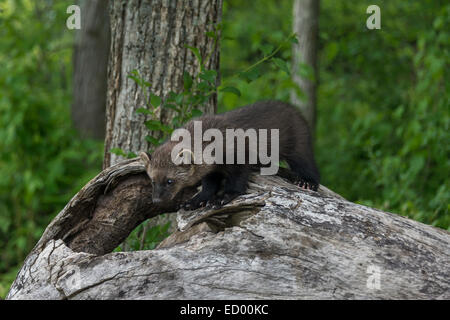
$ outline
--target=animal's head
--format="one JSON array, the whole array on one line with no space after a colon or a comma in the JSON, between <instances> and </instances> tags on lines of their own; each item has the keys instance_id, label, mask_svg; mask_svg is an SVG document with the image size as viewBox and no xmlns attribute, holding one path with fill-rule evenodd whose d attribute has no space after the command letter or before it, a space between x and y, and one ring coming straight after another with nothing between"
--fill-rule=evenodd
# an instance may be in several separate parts
<instances>
[{"instance_id":1,"label":"animal's head","mask_svg":"<svg viewBox=\"0 0 450 320\"><path fill-rule=\"evenodd\" d=\"M151 155L141 151L140 158L145 163L146 171L152 182L153 194L152 199L153 203L158 203L173 200L178 193L185 188L197 184L201 178L196 179L196 165L179 163L172 161L171 152L173 147L173 143L167 142L156 149ZM180 152L179 157L183 157L185 149L183 152Z\"/></svg>"}]
</instances>

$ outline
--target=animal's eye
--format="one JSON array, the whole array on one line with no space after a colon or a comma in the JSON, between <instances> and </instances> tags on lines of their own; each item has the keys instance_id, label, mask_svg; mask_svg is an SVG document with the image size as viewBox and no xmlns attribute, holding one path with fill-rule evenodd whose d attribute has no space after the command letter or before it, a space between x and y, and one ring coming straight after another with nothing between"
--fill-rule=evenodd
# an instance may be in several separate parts
<instances>
[{"instance_id":1,"label":"animal's eye","mask_svg":"<svg viewBox=\"0 0 450 320\"><path fill-rule=\"evenodd\" d=\"M174 180L170 179L168 179L167 182L168 186L169 185L173 184Z\"/></svg>"}]
</instances>

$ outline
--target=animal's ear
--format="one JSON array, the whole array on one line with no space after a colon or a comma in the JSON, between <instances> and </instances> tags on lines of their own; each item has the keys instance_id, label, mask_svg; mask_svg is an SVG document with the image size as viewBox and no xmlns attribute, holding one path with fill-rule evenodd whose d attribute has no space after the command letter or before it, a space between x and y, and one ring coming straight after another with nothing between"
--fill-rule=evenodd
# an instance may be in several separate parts
<instances>
[{"instance_id":1,"label":"animal's ear","mask_svg":"<svg viewBox=\"0 0 450 320\"><path fill-rule=\"evenodd\" d=\"M149 153L145 152L141 152L140 154L140 158L143 163L144 163L146 167L149 165L151 159L151 155Z\"/></svg>"}]
</instances>

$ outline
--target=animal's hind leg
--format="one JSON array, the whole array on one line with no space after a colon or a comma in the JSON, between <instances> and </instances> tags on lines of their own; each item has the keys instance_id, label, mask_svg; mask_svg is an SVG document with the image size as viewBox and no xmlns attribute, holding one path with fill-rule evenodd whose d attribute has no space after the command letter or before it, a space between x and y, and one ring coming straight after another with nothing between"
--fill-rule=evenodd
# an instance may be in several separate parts
<instances>
[{"instance_id":1,"label":"animal's hind leg","mask_svg":"<svg viewBox=\"0 0 450 320\"><path fill-rule=\"evenodd\" d=\"M297 177L297 181L294 182L301 187L317 191L319 184L319 175L318 171L315 167L315 165L308 162L301 158L295 158L293 159L286 159L290 167L291 171L293 171Z\"/></svg>"}]
</instances>

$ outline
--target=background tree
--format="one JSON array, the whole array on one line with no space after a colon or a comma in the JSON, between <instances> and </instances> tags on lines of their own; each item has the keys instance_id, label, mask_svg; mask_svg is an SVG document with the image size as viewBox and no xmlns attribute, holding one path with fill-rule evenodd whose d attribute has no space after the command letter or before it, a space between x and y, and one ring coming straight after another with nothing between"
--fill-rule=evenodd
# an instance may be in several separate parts
<instances>
[{"instance_id":1,"label":"background tree","mask_svg":"<svg viewBox=\"0 0 450 320\"><path fill-rule=\"evenodd\" d=\"M291 95L291 102L295 105L299 107L302 113L309 124L312 132L314 132L316 119L316 89L318 80L317 63L319 10L319 0L295 0L293 8L293 31L297 34L298 43L293 45L292 66L292 70L293 80L297 83L301 90L304 96L299 96L297 90L292 90Z\"/></svg>"},{"instance_id":2,"label":"background tree","mask_svg":"<svg viewBox=\"0 0 450 320\"><path fill-rule=\"evenodd\" d=\"M110 1L112 41L108 80L107 118L105 146L104 167L110 166L123 158L109 151L114 148L119 148L127 152L136 152L149 149L151 145L147 139L148 129L145 124L146 115L137 114L136 110L147 105L147 96L144 91L129 75L134 69L145 82L152 94L159 97L158 104L164 103L169 93L183 91L183 76L185 71L194 75L199 69L199 63L193 51L186 46L197 48L207 69L219 70L219 49L214 38L207 35L221 20L222 0L208 1L204 0L191 2L171 0L167 1L133 1ZM158 120L165 125L170 123L175 113L159 108L157 112ZM214 94L200 109L203 113L215 113L217 99ZM154 131L154 138L160 138L159 133Z\"/></svg>"},{"instance_id":3,"label":"background tree","mask_svg":"<svg viewBox=\"0 0 450 320\"><path fill-rule=\"evenodd\" d=\"M105 118L108 56L110 48L110 32L108 8L108 0L80 0L81 16L81 28L76 35L73 57L74 62L73 81L73 94L72 117L74 125L78 130L82 136L103 139L105 135Z\"/></svg>"}]
</instances>

